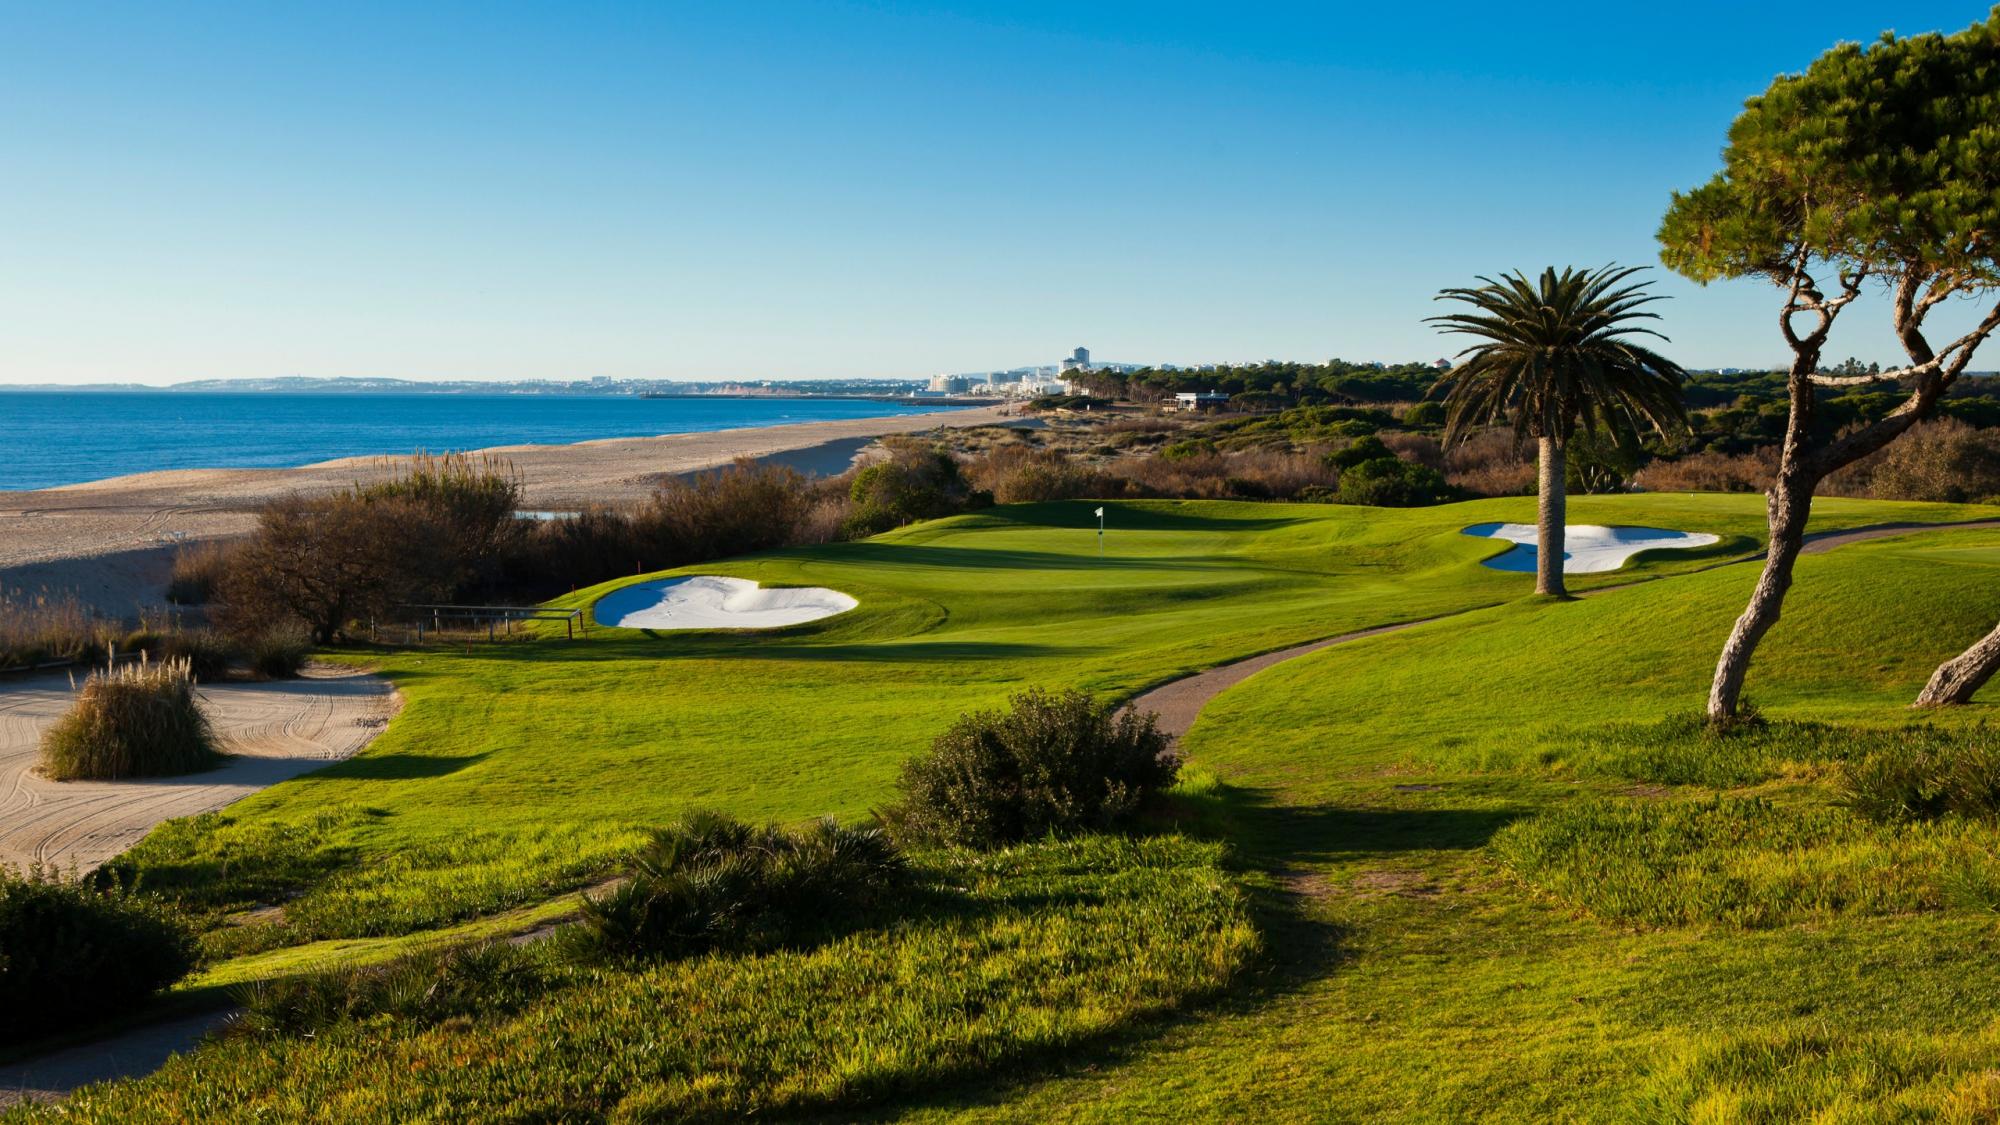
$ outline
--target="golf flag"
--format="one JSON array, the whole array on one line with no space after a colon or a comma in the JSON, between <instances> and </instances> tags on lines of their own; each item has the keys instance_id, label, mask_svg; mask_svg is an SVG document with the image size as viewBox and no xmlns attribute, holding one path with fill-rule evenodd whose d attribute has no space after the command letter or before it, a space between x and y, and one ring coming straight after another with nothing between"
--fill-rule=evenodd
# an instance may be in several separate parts
<instances>
[{"instance_id":1,"label":"golf flag","mask_svg":"<svg viewBox=\"0 0 2000 1125\"><path fill-rule=\"evenodd\" d=\"M1105 513L1104 508L1100 507L1095 510L1094 514L1101 519L1104 517Z\"/></svg>"}]
</instances>

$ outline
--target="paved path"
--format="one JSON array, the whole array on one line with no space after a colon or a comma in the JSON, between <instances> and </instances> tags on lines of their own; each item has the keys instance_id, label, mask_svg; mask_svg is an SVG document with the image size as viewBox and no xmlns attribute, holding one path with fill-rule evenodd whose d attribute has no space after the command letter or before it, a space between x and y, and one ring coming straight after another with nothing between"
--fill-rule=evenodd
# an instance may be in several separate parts
<instances>
[{"instance_id":1,"label":"paved path","mask_svg":"<svg viewBox=\"0 0 2000 1125\"><path fill-rule=\"evenodd\" d=\"M1337 645L1408 629L1443 617L1378 626L1323 639L1227 664L1156 687L1132 699L1131 706L1140 712L1157 712L1161 730L1178 737L1186 734L1209 701L1227 689L1272 666ZM1942 524L1898 523L1875 525L1808 535L1803 553L1818 554L1854 543L1929 531L2000 529L2000 518ZM1657 579L1648 579L1585 591L1585 596L1599 595ZM1748 558L1719 563L1717 567L1763 560L1763 552Z\"/></svg>"},{"instance_id":2,"label":"paved path","mask_svg":"<svg viewBox=\"0 0 2000 1125\"><path fill-rule=\"evenodd\" d=\"M202 705L230 759L218 769L189 775L114 781L51 781L35 771L41 736L71 705L71 682L67 673L0 680L0 865L90 869L133 845L160 821L219 809L258 790L356 754L384 727L400 701L386 680L348 669L315 665L297 680L206 685L199 688Z\"/></svg>"},{"instance_id":3,"label":"paved path","mask_svg":"<svg viewBox=\"0 0 2000 1125\"><path fill-rule=\"evenodd\" d=\"M0 1066L0 1110L25 1102L54 1102L81 1086L110 1079L149 1074L160 1068L172 1055L193 1050L205 1035L221 1027L234 1012L218 1009L143 1027L94 1043L64 1049L22 1063Z\"/></svg>"}]
</instances>

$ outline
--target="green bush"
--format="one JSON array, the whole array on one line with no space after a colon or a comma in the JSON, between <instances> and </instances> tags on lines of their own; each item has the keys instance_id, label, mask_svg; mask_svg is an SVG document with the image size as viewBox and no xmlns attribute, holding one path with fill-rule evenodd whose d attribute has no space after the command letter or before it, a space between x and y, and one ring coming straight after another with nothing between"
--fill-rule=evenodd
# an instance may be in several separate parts
<instances>
[{"instance_id":1,"label":"green bush","mask_svg":"<svg viewBox=\"0 0 2000 1125\"><path fill-rule=\"evenodd\" d=\"M1347 504L1390 507L1420 506L1442 502L1450 496L1450 487L1436 470L1391 456L1362 461L1342 471L1339 486L1340 502Z\"/></svg>"},{"instance_id":2,"label":"green bush","mask_svg":"<svg viewBox=\"0 0 2000 1125\"><path fill-rule=\"evenodd\" d=\"M902 802L887 815L896 832L909 838L986 848L1059 834L1114 827L1134 813L1145 800L1173 784L1179 764L1169 752L1170 737L1157 729L1156 717L1101 704L1082 692L1033 690L1014 696L1007 711L967 714L936 739L929 753L907 762L901 775Z\"/></svg>"},{"instance_id":3,"label":"green bush","mask_svg":"<svg viewBox=\"0 0 2000 1125\"><path fill-rule=\"evenodd\" d=\"M235 990L244 1012L229 1026L233 1035L307 1036L342 1022L387 1015L407 1024L427 1026L462 1016L502 1014L519 1010L549 987L549 966L535 951L500 941L416 954L378 965L338 968L320 972L256 982Z\"/></svg>"},{"instance_id":4,"label":"green bush","mask_svg":"<svg viewBox=\"0 0 2000 1125\"><path fill-rule=\"evenodd\" d=\"M294 626L278 625L259 634L249 640L247 658L253 673L268 679L295 678L303 668L310 655L310 639L303 629Z\"/></svg>"},{"instance_id":5,"label":"green bush","mask_svg":"<svg viewBox=\"0 0 2000 1125\"><path fill-rule=\"evenodd\" d=\"M1883 822L1933 820L1947 815L1986 820L2000 818L2000 746L1983 725L1973 731L1948 734L1925 727L1906 730L1893 746L1844 763L1837 784L1843 803L1872 820Z\"/></svg>"},{"instance_id":6,"label":"green bush","mask_svg":"<svg viewBox=\"0 0 2000 1125\"><path fill-rule=\"evenodd\" d=\"M1404 426L1412 428L1428 428L1443 426L1446 420L1446 410L1441 402L1433 401L1415 403L1404 411L1401 420Z\"/></svg>"},{"instance_id":7,"label":"green bush","mask_svg":"<svg viewBox=\"0 0 2000 1125\"><path fill-rule=\"evenodd\" d=\"M1217 455L1218 451L1215 442L1205 437L1192 437L1171 443L1159 450L1157 456L1167 460L1180 460L1197 457Z\"/></svg>"},{"instance_id":8,"label":"green bush","mask_svg":"<svg viewBox=\"0 0 2000 1125\"><path fill-rule=\"evenodd\" d=\"M843 527L849 537L864 537L912 522L948 516L992 500L974 493L955 459L939 446L906 440L885 442L891 452L889 458L868 466L856 474L850 487L851 510Z\"/></svg>"},{"instance_id":9,"label":"green bush","mask_svg":"<svg viewBox=\"0 0 2000 1125\"><path fill-rule=\"evenodd\" d=\"M212 767L218 758L210 725L199 708L194 692L195 680L187 658L154 662L149 660L93 672L78 692L72 709L43 734L39 760L44 773L57 780L98 779L184 774Z\"/></svg>"},{"instance_id":10,"label":"green bush","mask_svg":"<svg viewBox=\"0 0 2000 1125\"><path fill-rule=\"evenodd\" d=\"M181 977L196 963L196 943L191 931L153 902L123 890L115 883L99 888L36 869L19 876L0 867L0 1041L18 1041L121 1012Z\"/></svg>"},{"instance_id":11,"label":"green bush","mask_svg":"<svg viewBox=\"0 0 2000 1125\"><path fill-rule=\"evenodd\" d=\"M582 925L571 931L570 944L580 953L622 961L686 957L714 950L761 951L803 945L841 931L879 907L904 886L908 869L900 852L881 830L844 828L827 819L795 832L772 826L756 828L717 813L696 813L657 833L636 858L628 881L606 894L584 899Z\"/></svg>"}]
</instances>

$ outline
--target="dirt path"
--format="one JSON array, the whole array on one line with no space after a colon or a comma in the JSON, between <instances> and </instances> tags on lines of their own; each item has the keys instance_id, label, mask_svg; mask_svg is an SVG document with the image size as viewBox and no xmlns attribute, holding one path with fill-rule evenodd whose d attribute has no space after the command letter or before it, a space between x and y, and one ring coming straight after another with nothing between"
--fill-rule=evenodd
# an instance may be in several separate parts
<instances>
[{"instance_id":1,"label":"dirt path","mask_svg":"<svg viewBox=\"0 0 2000 1125\"><path fill-rule=\"evenodd\" d=\"M65 674L0 681L0 864L21 867L36 863L89 869L131 846L162 820L215 810L263 788L357 753L381 730L400 703L388 682L350 669L313 666L299 680L208 685L199 689L205 709L231 759L219 769L180 777L99 782L53 782L34 773L40 736L70 705L70 678Z\"/></svg>"},{"instance_id":2,"label":"dirt path","mask_svg":"<svg viewBox=\"0 0 2000 1125\"><path fill-rule=\"evenodd\" d=\"M102 1041L68 1048L24 1062L0 1066L0 1109L28 1102L56 1102L82 1085L123 1077L148 1074L158 1069L174 1054L190 1051L210 1032L222 1026L232 1012L218 1009L136 1029Z\"/></svg>"},{"instance_id":3,"label":"dirt path","mask_svg":"<svg viewBox=\"0 0 2000 1125\"><path fill-rule=\"evenodd\" d=\"M1132 699L1130 706L1141 712L1152 711L1158 713L1160 729L1177 737L1185 735L1208 702L1225 690L1270 667L1333 646L1395 632L1444 618L1435 617L1413 621L1379 626L1335 636L1227 664L1150 689ZM1901 523L1875 525L1808 535L1803 553L1818 554L1855 543L1930 531L2000 529L2000 518L1941 524ZM1659 579L1643 579L1636 582L1601 587L1585 592L1584 596L1593 596ZM1702 568L1706 570L1763 560L1762 551L1754 556Z\"/></svg>"}]
</instances>

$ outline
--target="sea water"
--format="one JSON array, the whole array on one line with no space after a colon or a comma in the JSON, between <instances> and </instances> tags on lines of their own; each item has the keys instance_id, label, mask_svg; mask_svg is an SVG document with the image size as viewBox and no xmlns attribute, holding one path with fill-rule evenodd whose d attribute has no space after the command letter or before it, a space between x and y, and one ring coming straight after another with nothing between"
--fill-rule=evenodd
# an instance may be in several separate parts
<instances>
[{"instance_id":1,"label":"sea water","mask_svg":"<svg viewBox=\"0 0 2000 1125\"><path fill-rule=\"evenodd\" d=\"M461 450L526 443L548 444L871 417L938 409L938 404L910 404L860 399L816 399L409 393L50 392L0 392L0 490L36 489L162 469L291 467L342 457Z\"/></svg>"}]
</instances>

